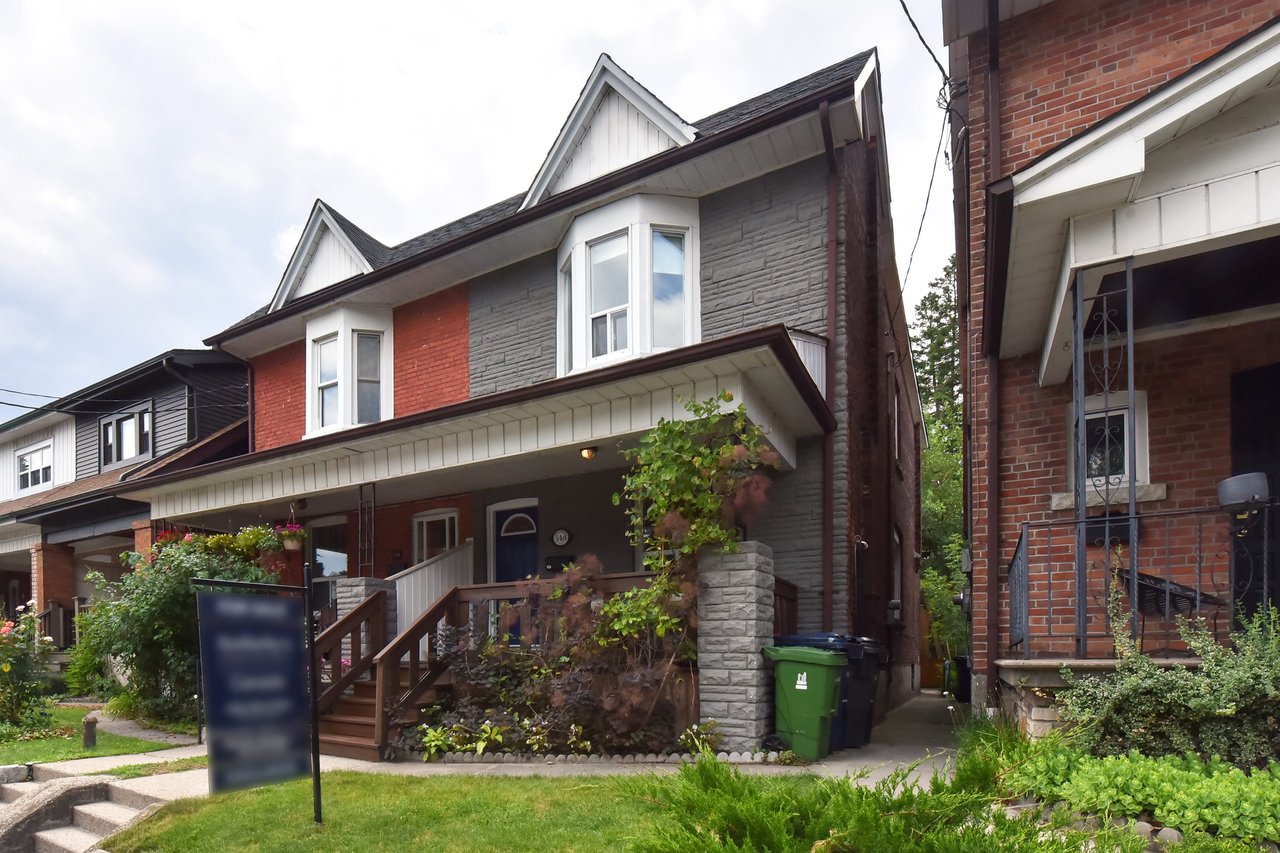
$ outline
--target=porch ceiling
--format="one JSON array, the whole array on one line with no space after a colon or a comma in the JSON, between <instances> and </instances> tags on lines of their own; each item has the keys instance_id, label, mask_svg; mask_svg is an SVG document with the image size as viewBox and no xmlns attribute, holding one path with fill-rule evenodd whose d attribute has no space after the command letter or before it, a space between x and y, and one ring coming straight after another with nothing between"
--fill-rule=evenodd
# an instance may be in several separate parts
<instances>
[{"instance_id":1,"label":"porch ceiling","mask_svg":"<svg viewBox=\"0 0 1280 853\"><path fill-rule=\"evenodd\" d=\"M1280 93L1280 26L1267 27L1011 176L1012 212L1008 228L1008 266L1004 273L1004 310L994 344L1003 358L1041 352L1041 384L1060 382L1069 364L1070 313L1067 296L1075 271L1133 255L1141 266L1258 239L1280 231L1280 164L1275 154Z\"/></svg>"},{"instance_id":2,"label":"porch ceiling","mask_svg":"<svg viewBox=\"0 0 1280 853\"><path fill-rule=\"evenodd\" d=\"M663 419L686 417L681 401L709 398L727 389L765 431L787 465L794 465L797 439L821 434L829 427L830 411L815 398L816 390L784 330L740 336L740 348L716 342L687 350L705 352L704 357L671 364L677 353L635 361L622 373L603 370L593 383L590 376L551 381L532 388L518 398L499 394L486 409L480 399L431 414L356 430L322 444L318 441L242 457L238 464L217 463L172 476L139 481L122 492L132 499L150 501L153 518L231 519L238 514L285 515L290 501L307 498L308 514L350 508L351 494L361 483L378 483L380 503L449 494L623 465L620 450ZM588 463L578 455L582 446L597 446L600 453Z\"/></svg>"}]
</instances>

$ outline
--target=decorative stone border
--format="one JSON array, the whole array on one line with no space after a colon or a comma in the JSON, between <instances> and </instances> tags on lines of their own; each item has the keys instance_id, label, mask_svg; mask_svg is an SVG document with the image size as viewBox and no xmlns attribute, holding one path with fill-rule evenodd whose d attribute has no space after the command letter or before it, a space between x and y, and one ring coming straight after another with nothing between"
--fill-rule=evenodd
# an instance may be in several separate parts
<instances>
[{"instance_id":1,"label":"decorative stone border","mask_svg":"<svg viewBox=\"0 0 1280 853\"><path fill-rule=\"evenodd\" d=\"M1157 828L1147 821L1116 817L1110 820L1111 825L1120 828L1126 828L1148 843L1146 850L1150 853L1162 853L1166 847L1180 843L1183 838L1182 831L1168 826ZM1033 799L1025 799L1003 806L1009 819L1016 819L1029 811L1037 822L1045 826L1049 816L1056 811L1070 808L1063 802L1041 803ZM1076 814L1068 828L1080 831L1095 832L1103 826L1103 820L1098 816ZM1264 853L1280 853L1280 846L1271 841L1263 841L1257 848Z\"/></svg>"},{"instance_id":2,"label":"decorative stone border","mask_svg":"<svg viewBox=\"0 0 1280 853\"><path fill-rule=\"evenodd\" d=\"M653 753L603 756L598 754L567 754L545 755L502 753L448 752L437 758L438 762L460 764L552 764L623 765L673 765L694 763L697 755L686 753L676 753L661 755ZM735 764L769 764L778 762L779 753L775 751L741 752L719 752L715 755L720 761Z\"/></svg>"}]
</instances>

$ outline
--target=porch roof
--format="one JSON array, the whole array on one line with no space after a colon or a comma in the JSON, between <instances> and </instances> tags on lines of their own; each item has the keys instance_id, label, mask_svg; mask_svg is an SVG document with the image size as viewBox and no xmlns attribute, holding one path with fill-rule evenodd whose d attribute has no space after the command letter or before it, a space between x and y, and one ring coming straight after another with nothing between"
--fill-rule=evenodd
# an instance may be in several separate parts
<instances>
[{"instance_id":1,"label":"porch roof","mask_svg":"<svg viewBox=\"0 0 1280 853\"><path fill-rule=\"evenodd\" d=\"M1280 166L1274 154L1274 113L1280 101L1280 21L1265 26L989 188L990 228L988 232L989 281L993 284L983 337L983 350L1008 357L1041 352L1041 383L1061 382L1069 367L1070 307L1066 296L1077 269L1100 267L1088 286L1095 289L1108 269L1099 266L1132 255L1139 267L1280 233Z\"/></svg>"},{"instance_id":2,"label":"porch roof","mask_svg":"<svg viewBox=\"0 0 1280 853\"><path fill-rule=\"evenodd\" d=\"M665 419L685 417L682 400L709 398L727 389L765 431L787 465L795 465L797 439L834 430L835 420L784 326L772 326L620 364L606 369L556 379L314 439L310 439L179 472L145 477L121 485L119 495L150 502L152 518L228 518L235 510L286 514L290 501L351 491L364 483L379 483L379 502L452 493L567 474L582 468L578 450L585 445L601 448L592 470L624 464L615 451Z\"/></svg>"}]
</instances>

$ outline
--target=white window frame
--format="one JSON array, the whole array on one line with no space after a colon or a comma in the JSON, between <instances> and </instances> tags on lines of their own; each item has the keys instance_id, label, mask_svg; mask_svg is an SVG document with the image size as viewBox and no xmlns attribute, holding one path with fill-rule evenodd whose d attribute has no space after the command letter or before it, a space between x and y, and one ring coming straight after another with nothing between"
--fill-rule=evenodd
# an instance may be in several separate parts
<instances>
[{"instance_id":1,"label":"white window frame","mask_svg":"<svg viewBox=\"0 0 1280 853\"><path fill-rule=\"evenodd\" d=\"M414 515L412 519L412 534L413 560L412 565L418 565L426 560L424 542L422 536L422 526L433 521L452 521L452 543L447 545L445 550L452 550L460 545L459 512L455 509L444 509L423 512Z\"/></svg>"},{"instance_id":2,"label":"white window frame","mask_svg":"<svg viewBox=\"0 0 1280 853\"><path fill-rule=\"evenodd\" d=\"M53 443L51 439L46 439L18 449L14 455L14 481L15 493L24 495L37 493L52 488L55 472L55 466L53 452ZM23 457L46 450L49 454L49 476L39 483L23 487L20 482L19 462Z\"/></svg>"},{"instance_id":3,"label":"white window frame","mask_svg":"<svg viewBox=\"0 0 1280 853\"><path fill-rule=\"evenodd\" d=\"M699 270L700 266L699 208L697 199L637 194L581 215L574 220L561 244L557 260L558 277L557 372L559 376L597 368L671 349L653 345L653 242L655 232L682 236L684 242L685 346L701 341ZM589 247L621 234L627 235L628 263L627 346L600 356L592 356Z\"/></svg>"},{"instance_id":4,"label":"white window frame","mask_svg":"<svg viewBox=\"0 0 1280 853\"><path fill-rule=\"evenodd\" d=\"M308 320L307 324L306 407L306 438L323 435L359 426L357 388L357 335L374 334L381 337L379 356L379 421L394 418L394 360L393 315L390 306L368 305L350 305ZM319 344L331 338L337 341L338 349L337 357L338 419L336 423L325 426L320 425L318 350Z\"/></svg>"},{"instance_id":5,"label":"white window frame","mask_svg":"<svg viewBox=\"0 0 1280 853\"><path fill-rule=\"evenodd\" d=\"M1146 391L1121 391L1105 395L1093 395L1085 398L1085 416L1082 420L1082 425L1091 417L1107 413L1111 417L1120 417L1127 422L1129 401L1132 393L1136 423L1135 440L1136 457L1134 471L1136 480L1135 485L1142 486L1150 483L1147 401ZM1088 478L1091 487L1097 490L1114 492L1119 489L1128 489L1129 453L1126 422L1122 446L1125 458L1125 475ZM1074 490L1077 463L1076 454L1078 445L1075 430L1074 404L1069 404L1067 408L1068 470L1068 491Z\"/></svg>"}]
</instances>

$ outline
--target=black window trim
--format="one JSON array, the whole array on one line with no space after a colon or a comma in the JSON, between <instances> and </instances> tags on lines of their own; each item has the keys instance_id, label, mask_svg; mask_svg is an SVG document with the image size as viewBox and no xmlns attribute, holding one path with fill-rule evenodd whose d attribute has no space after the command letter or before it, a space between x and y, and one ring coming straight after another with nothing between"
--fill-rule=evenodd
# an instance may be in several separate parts
<instances>
[{"instance_id":1,"label":"black window trim","mask_svg":"<svg viewBox=\"0 0 1280 853\"><path fill-rule=\"evenodd\" d=\"M152 458L155 454L156 432L156 421L153 400L146 400L122 409L116 413L98 418L96 444L98 467L101 473ZM144 414L150 415L149 443L146 450L129 457L110 462L106 462L106 447L103 439L105 426L114 425L130 417L139 417ZM119 438L118 431L113 430L118 444Z\"/></svg>"}]
</instances>

